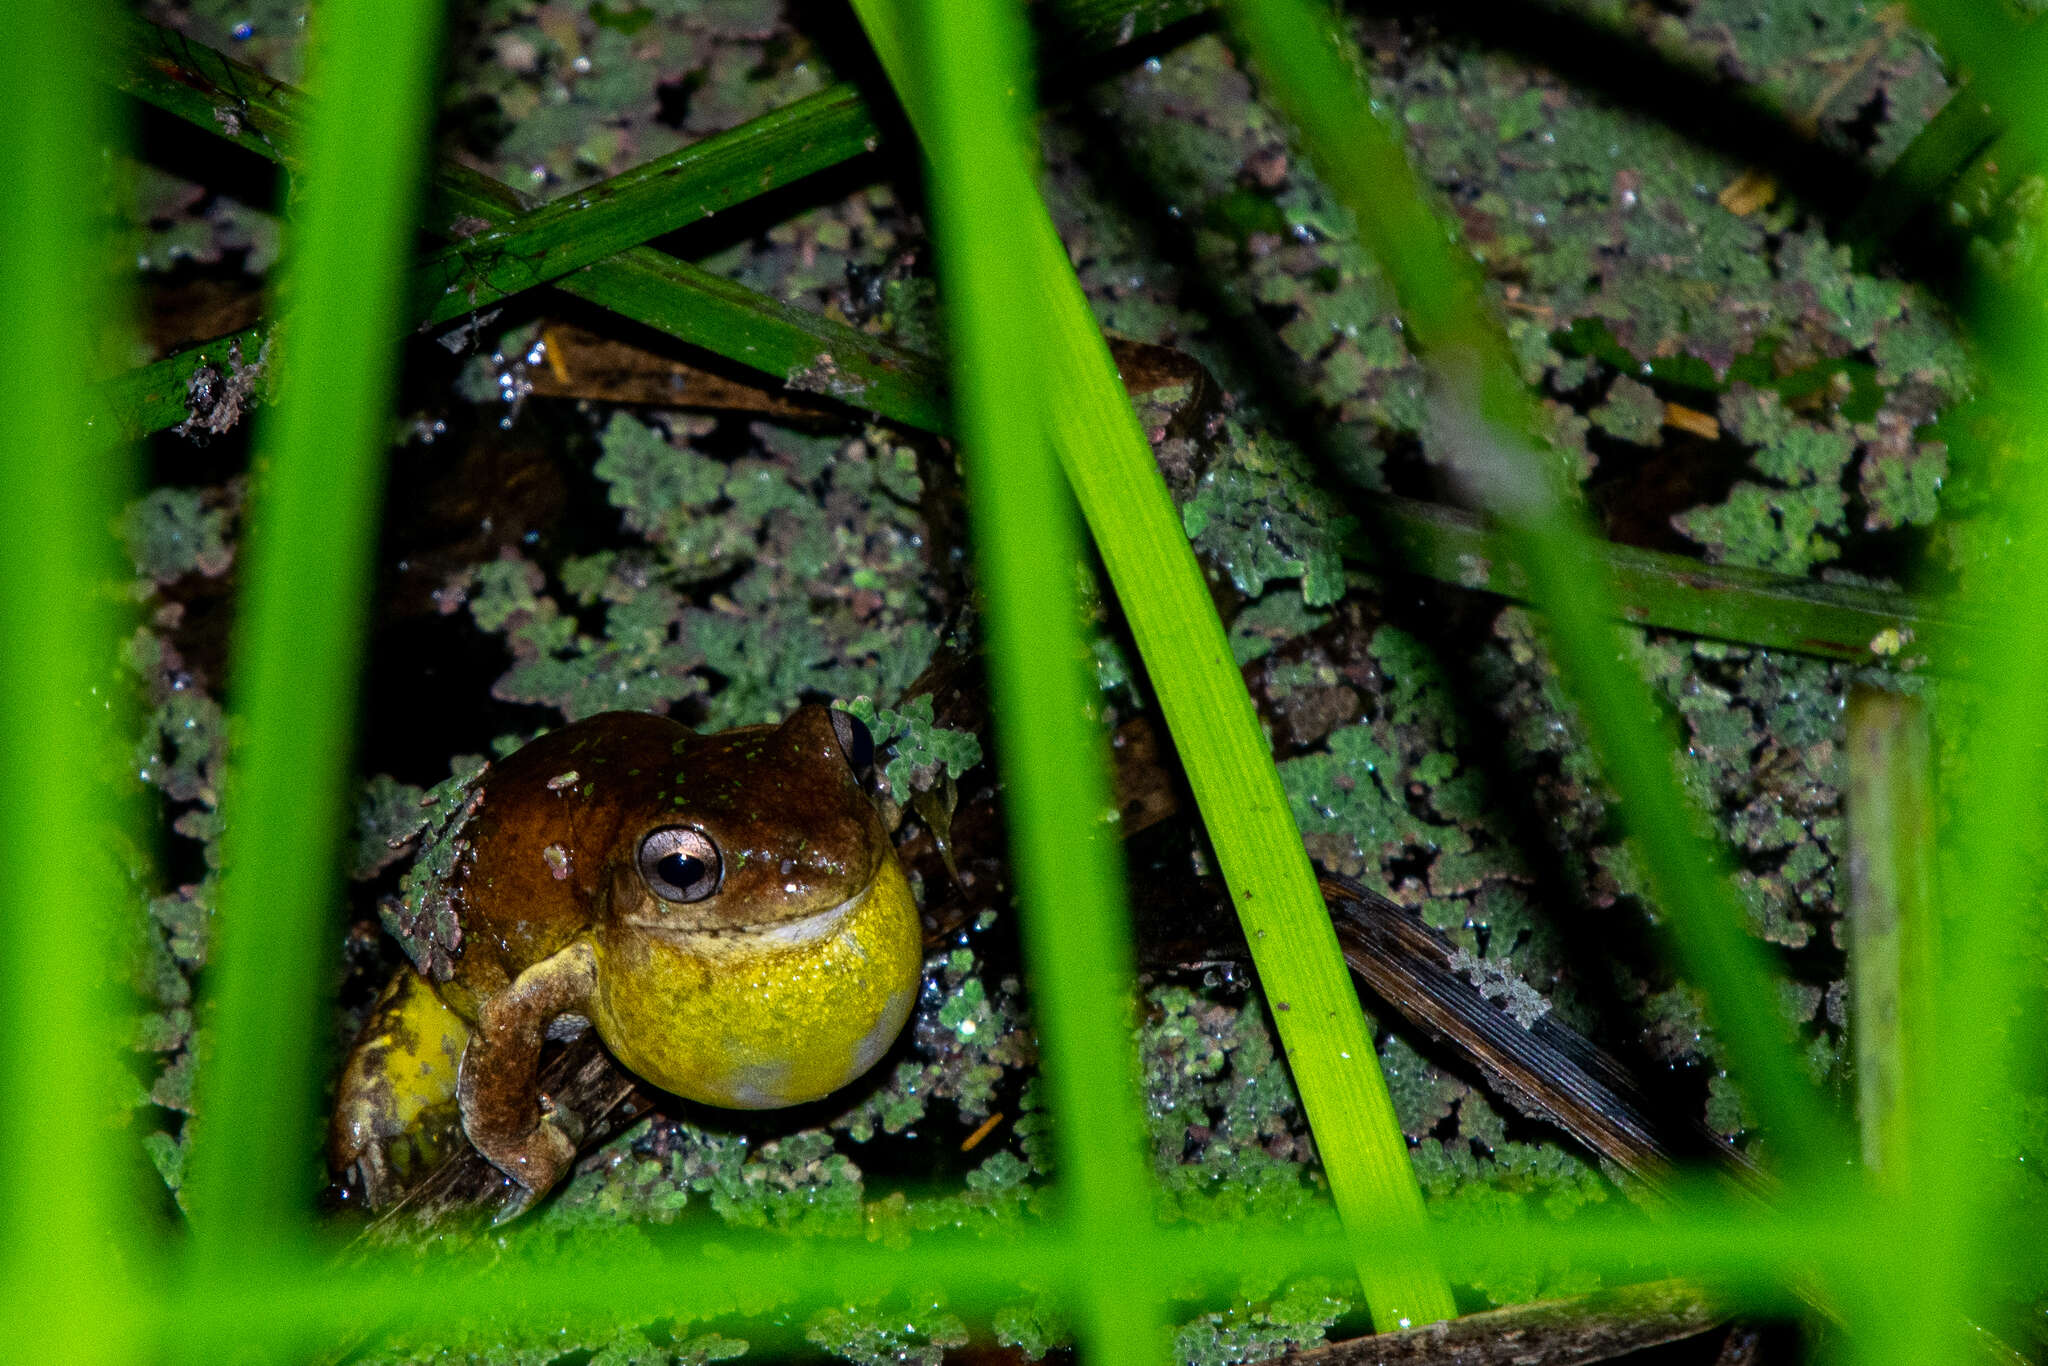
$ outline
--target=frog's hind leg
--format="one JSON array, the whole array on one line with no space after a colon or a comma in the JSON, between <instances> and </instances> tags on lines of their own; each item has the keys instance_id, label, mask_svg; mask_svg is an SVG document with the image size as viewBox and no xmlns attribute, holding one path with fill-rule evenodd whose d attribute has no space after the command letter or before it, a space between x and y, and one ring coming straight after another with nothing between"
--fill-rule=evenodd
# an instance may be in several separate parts
<instances>
[{"instance_id":1,"label":"frog's hind leg","mask_svg":"<svg viewBox=\"0 0 2048 1366\"><path fill-rule=\"evenodd\" d=\"M462 1138L455 1098L460 1059L471 1035L470 1027L410 966L402 967L385 989L352 1046L338 1088L329 1136L329 1166L339 1180L358 1182L366 1205L372 1209L390 1203Z\"/></svg>"}]
</instances>

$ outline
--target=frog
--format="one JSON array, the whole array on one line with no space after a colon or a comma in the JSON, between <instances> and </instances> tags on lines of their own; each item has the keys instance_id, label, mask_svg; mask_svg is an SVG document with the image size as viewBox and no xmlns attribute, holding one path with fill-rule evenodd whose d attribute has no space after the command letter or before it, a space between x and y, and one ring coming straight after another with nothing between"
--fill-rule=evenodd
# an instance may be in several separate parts
<instances>
[{"instance_id":1,"label":"frog","mask_svg":"<svg viewBox=\"0 0 2048 1366\"><path fill-rule=\"evenodd\" d=\"M344 1062L329 1132L329 1166L373 1209L389 1203L460 1135L511 1181L502 1219L522 1213L558 1182L576 1156L580 1123L539 1090L542 1045L592 1029L615 1060L648 1083L688 1100L742 1111L786 1107L821 1099L871 1070L902 1031L922 984L922 927L914 895L863 777L873 753L866 727L846 712L806 703L779 722L700 735L670 717L634 712L601 713L543 735L482 771L453 813L431 868L409 880L401 916L408 957L373 1008Z\"/></svg>"}]
</instances>

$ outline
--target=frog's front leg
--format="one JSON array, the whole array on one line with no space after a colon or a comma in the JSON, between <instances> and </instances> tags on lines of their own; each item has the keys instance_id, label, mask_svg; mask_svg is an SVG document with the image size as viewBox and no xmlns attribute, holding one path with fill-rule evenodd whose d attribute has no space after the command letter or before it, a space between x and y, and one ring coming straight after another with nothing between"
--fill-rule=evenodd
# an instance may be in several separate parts
<instances>
[{"instance_id":1,"label":"frog's front leg","mask_svg":"<svg viewBox=\"0 0 2048 1366\"><path fill-rule=\"evenodd\" d=\"M457 1096L464 1129L477 1150L520 1186L523 1192L499 1218L507 1218L524 1210L555 1184L575 1156L575 1139L557 1116L544 1112L538 1088L539 1053L553 1023L567 1014L587 1017L596 979L596 960L589 943L582 940L526 969L509 987L490 996L480 1007L475 1029L460 1062Z\"/></svg>"}]
</instances>

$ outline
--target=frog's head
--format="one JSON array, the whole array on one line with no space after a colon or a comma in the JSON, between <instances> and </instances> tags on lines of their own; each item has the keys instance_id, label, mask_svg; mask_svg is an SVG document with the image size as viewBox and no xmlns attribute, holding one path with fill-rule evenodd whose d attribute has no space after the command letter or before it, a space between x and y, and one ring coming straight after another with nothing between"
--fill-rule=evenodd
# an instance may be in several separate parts
<instances>
[{"instance_id":1,"label":"frog's head","mask_svg":"<svg viewBox=\"0 0 2048 1366\"><path fill-rule=\"evenodd\" d=\"M892 846L860 779L873 749L862 723L845 713L805 705L778 726L750 727L707 736L685 734L673 744L660 780L636 795L629 818L620 824L607 874L600 928L609 934L645 933L685 943L713 955L756 945L799 943L831 933L873 887Z\"/></svg>"},{"instance_id":2,"label":"frog's head","mask_svg":"<svg viewBox=\"0 0 2048 1366\"><path fill-rule=\"evenodd\" d=\"M899 1032L916 997L921 967L921 928L914 897L860 776L871 755L868 735L851 716L805 705L780 724L699 736L669 718L633 713L596 715L538 739L493 768L463 836L471 849L453 883L464 923L453 989L472 1017L480 1001L579 939L590 943L597 965L589 1017L620 1062L656 1084L693 1099L746 1108L795 1104L825 1095L874 1065Z\"/></svg>"},{"instance_id":3,"label":"frog's head","mask_svg":"<svg viewBox=\"0 0 2048 1366\"><path fill-rule=\"evenodd\" d=\"M791 941L830 930L832 914L858 902L893 858L893 849L860 779L873 749L865 728L848 714L804 705L782 723L701 736L668 717L626 712L599 714L550 733L497 764L484 780L474 816L462 833L468 850L450 883L462 921L466 972L479 971L478 952L508 978L582 934L619 944L649 936L709 954L726 954L751 942Z\"/></svg>"},{"instance_id":4,"label":"frog's head","mask_svg":"<svg viewBox=\"0 0 2048 1366\"><path fill-rule=\"evenodd\" d=\"M921 969L921 928L914 899L882 823L858 776L872 748L864 729L850 716L807 705L781 724L678 739L663 780L644 790L617 826L592 933L599 967L591 1017L613 1054L639 1074L685 1097L725 1106L759 1108L801 1103L826 1095L872 1067L900 1032L916 996Z\"/></svg>"}]
</instances>

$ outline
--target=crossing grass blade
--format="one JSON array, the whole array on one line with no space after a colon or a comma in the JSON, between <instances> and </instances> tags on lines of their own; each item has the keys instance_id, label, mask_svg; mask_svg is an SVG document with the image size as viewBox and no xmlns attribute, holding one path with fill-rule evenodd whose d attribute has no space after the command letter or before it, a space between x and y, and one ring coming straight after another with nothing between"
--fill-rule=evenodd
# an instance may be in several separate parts
<instances>
[{"instance_id":1,"label":"crossing grass blade","mask_svg":"<svg viewBox=\"0 0 2048 1366\"><path fill-rule=\"evenodd\" d=\"M1365 1021L1266 742L1183 528L1050 218L1035 190L1008 207L1018 216L1004 240L1019 254L1012 278L1023 292L1004 304L1034 319L1033 372L1040 376L1038 424L1066 474L1145 662L1241 921L1312 1126L1339 1214L1361 1241L1360 1272L1375 1325L1389 1329L1453 1316L1450 1292L1432 1266L1374 1259L1366 1246L1378 1228L1413 1230L1422 1220L1421 1199ZM855 8L922 138L932 116L904 38L903 7L876 0L855 0ZM987 154L1022 157L1024 149L997 140ZM1000 87L1014 100L1021 79L1013 75Z\"/></svg>"},{"instance_id":2,"label":"crossing grass blade","mask_svg":"<svg viewBox=\"0 0 2048 1366\"><path fill-rule=\"evenodd\" d=\"M1041 399L1049 390L1035 318L1013 307L1034 262L1025 232L1035 194L1010 93L1020 85L1023 20L1010 0L960 0L918 11L937 255L956 380L954 422L960 436L979 581L986 602L989 673L1038 1028L1056 1123L1063 1219L1094 1257L1069 1283L1090 1360L1132 1366L1159 1360L1160 1286L1129 1247L1155 1219L1129 1026L1134 974L1106 760L1073 570L1081 555L1077 518L1047 443Z\"/></svg>"}]
</instances>

